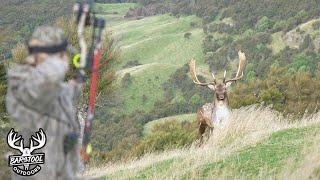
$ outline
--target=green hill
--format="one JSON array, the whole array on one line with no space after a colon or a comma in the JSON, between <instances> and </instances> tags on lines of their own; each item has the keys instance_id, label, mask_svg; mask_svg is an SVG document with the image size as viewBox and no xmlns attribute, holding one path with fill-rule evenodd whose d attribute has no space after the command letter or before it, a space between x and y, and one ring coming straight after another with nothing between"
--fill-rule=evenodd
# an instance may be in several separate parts
<instances>
[{"instance_id":1,"label":"green hill","mask_svg":"<svg viewBox=\"0 0 320 180\"><path fill-rule=\"evenodd\" d=\"M107 29L115 39L121 52L121 62L116 66L117 71L119 90L112 105L99 108L99 121L94 136L95 146L107 161L130 157L140 143L140 150L144 153L141 148L148 146L145 144L141 145L141 141L147 142L151 141L158 145L171 145L161 143L157 144L153 129L160 122L182 121L185 119L194 120L194 115L186 116L179 114L192 114L203 104L212 100L212 92L206 89L195 86L189 76L189 71L186 65L191 58L195 58L197 62L197 69L202 81L211 78L210 74L211 70L221 77L224 69L228 69L228 77L232 76L237 66L237 52L240 48L246 53L248 62L244 79L232 87L230 91L230 104L234 108L255 104L269 105L280 112L291 113L299 116L307 110L313 112L320 96L310 90L320 87L318 81L319 72L313 64L317 64L320 57L317 53L319 39L318 18L313 11L309 14L299 8L299 13L291 18L277 11L273 14L268 14L272 8L268 6L268 11L255 11L256 19L242 9L245 24L241 24L235 15L239 7L233 5L225 9L219 6L218 13L209 19L198 13L202 9L196 9L195 13L183 14L160 14L146 17L140 16L125 17L127 9L144 8L143 4L124 3L122 4L99 4L97 9L102 17L106 18L108 25ZM248 3L254 7L263 8L255 1ZM160 134L170 136L170 132L162 132L163 126ZM287 6L289 2L280 3L281 6ZM191 37L185 37L187 33L191 33ZM278 2L272 1L272 7ZM145 138L151 134L152 139ZM281 16L286 19L280 21ZM290 9L285 10L292 13ZM304 1L300 3L306 5ZM166 143L164 139L160 141Z\"/></svg>"},{"instance_id":2,"label":"green hill","mask_svg":"<svg viewBox=\"0 0 320 180\"><path fill-rule=\"evenodd\" d=\"M103 15L109 23L109 29L117 41L122 53L121 62L118 73L121 79L128 72L132 77L132 81L128 88L123 88L122 97L126 100L122 112L129 114L140 109L147 111L153 108L155 102L162 99L163 93L161 85L168 80L171 74L186 63L192 58L196 58L199 62L199 64L203 64L203 56L201 46L203 35L202 29L200 28L201 20L195 16L189 16L178 18L173 17L167 14L143 18L144 19L128 19L124 20L123 17L126 8L134 7L134 4L126 3L119 5L99 4L98 9L105 10L108 12L119 12L119 14L111 14ZM131 61L137 61L140 65L127 68L121 68ZM192 33L190 39L185 39L184 34L188 32ZM197 24L197 26L190 26L191 22Z\"/></svg>"}]
</instances>

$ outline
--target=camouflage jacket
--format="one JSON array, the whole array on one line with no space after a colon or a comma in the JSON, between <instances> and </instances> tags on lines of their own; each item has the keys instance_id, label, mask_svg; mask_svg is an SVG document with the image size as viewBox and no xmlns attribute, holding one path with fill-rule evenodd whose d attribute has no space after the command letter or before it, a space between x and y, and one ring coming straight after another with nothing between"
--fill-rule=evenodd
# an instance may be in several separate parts
<instances>
[{"instance_id":1,"label":"camouflage jacket","mask_svg":"<svg viewBox=\"0 0 320 180\"><path fill-rule=\"evenodd\" d=\"M12 120L16 124L24 138L24 144L27 144L31 134L42 128L46 134L47 138L47 142L45 146L41 151L47 153L46 162L41 171L36 179L46 178L59 179L60 174L66 174L62 176L68 179L72 177L73 172L63 172L67 169L74 169L66 166L72 164L63 153L63 144L64 136L71 132L79 133L80 129L76 116L75 100L80 94L81 85L68 83L64 82L65 75L67 71L68 64L57 57L51 56L47 60L35 67L28 65L17 65L9 69L7 73L8 77L8 89L6 99L6 104L7 110Z\"/></svg>"}]
</instances>

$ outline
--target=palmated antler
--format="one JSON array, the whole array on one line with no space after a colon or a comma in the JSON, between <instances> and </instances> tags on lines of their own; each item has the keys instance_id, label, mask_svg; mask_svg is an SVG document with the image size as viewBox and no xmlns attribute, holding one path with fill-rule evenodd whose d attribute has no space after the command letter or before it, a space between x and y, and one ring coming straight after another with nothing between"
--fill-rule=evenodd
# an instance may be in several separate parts
<instances>
[{"instance_id":1,"label":"palmated antler","mask_svg":"<svg viewBox=\"0 0 320 180\"><path fill-rule=\"evenodd\" d=\"M227 80L226 79L226 72L225 70L224 77L224 83L233 82L238 80L242 78L244 74L243 72L246 62L246 58L245 53L244 53L241 51L238 52L239 58L239 64L236 76L234 78Z\"/></svg>"},{"instance_id":2,"label":"palmated antler","mask_svg":"<svg viewBox=\"0 0 320 180\"><path fill-rule=\"evenodd\" d=\"M214 85L216 84L216 80L214 75L212 72L212 76L214 80L212 81L214 82L204 83L200 82L197 77L196 70L195 60L193 59L192 59L189 64L190 71L192 79L195 84L203 86Z\"/></svg>"},{"instance_id":3,"label":"palmated antler","mask_svg":"<svg viewBox=\"0 0 320 180\"><path fill-rule=\"evenodd\" d=\"M15 129L11 129L8 135L7 136L7 140L8 144L11 148L16 149L20 151L22 153L24 148L22 136L21 135L17 136L19 134L13 130ZM15 145L16 141L17 142L20 141L19 146Z\"/></svg>"},{"instance_id":4,"label":"palmated antler","mask_svg":"<svg viewBox=\"0 0 320 180\"><path fill-rule=\"evenodd\" d=\"M30 152L33 152L34 150L42 148L45 145L46 141L46 136L42 129L41 129L37 132L36 133L36 137L32 135L32 138L30 144ZM35 146L34 143L34 141L37 141L38 143L39 144Z\"/></svg>"}]
</instances>

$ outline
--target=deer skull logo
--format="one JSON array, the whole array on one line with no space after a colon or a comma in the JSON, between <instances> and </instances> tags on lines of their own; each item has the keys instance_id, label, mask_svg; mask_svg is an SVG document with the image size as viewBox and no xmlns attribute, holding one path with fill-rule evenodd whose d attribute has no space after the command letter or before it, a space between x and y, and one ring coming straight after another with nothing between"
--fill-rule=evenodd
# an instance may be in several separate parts
<instances>
[{"instance_id":1,"label":"deer skull logo","mask_svg":"<svg viewBox=\"0 0 320 180\"><path fill-rule=\"evenodd\" d=\"M20 151L20 155L10 155L9 158L9 167L13 167L13 171L18 174L22 176L30 176L34 175L39 172L42 168L38 165L40 164L44 164L45 157L45 153L40 153L34 154L33 152L38 149L40 149L44 147L46 143L46 135L43 130L43 129L40 128L38 132L31 136L30 141L30 147L25 147L24 144L24 140L21 135L18 135L18 133L14 131L13 127L8 134L7 137L7 142L9 146L13 149L19 150ZM23 167L22 169L19 167Z\"/></svg>"}]
</instances>

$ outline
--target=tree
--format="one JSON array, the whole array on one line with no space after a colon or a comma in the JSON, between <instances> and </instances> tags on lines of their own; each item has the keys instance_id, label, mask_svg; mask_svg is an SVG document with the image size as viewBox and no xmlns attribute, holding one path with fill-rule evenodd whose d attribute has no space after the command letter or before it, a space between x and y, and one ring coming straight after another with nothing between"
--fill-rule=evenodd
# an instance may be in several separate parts
<instances>
[{"instance_id":1,"label":"tree","mask_svg":"<svg viewBox=\"0 0 320 180\"><path fill-rule=\"evenodd\" d=\"M273 20L272 22L268 17L265 16L263 17L257 22L256 27L255 27L258 32L264 32L270 30L273 26L274 22L273 24Z\"/></svg>"},{"instance_id":2,"label":"tree","mask_svg":"<svg viewBox=\"0 0 320 180\"><path fill-rule=\"evenodd\" d=\"M308 55L305 53L301 53L297 55L293 58L293 62L287 67L291 70L288 72L292 73L297 72L300 70L304 70L306 71L311 69L308 67L311 67L313 62L313 61L312 57Z\"/></svg>"}]
</instances>

